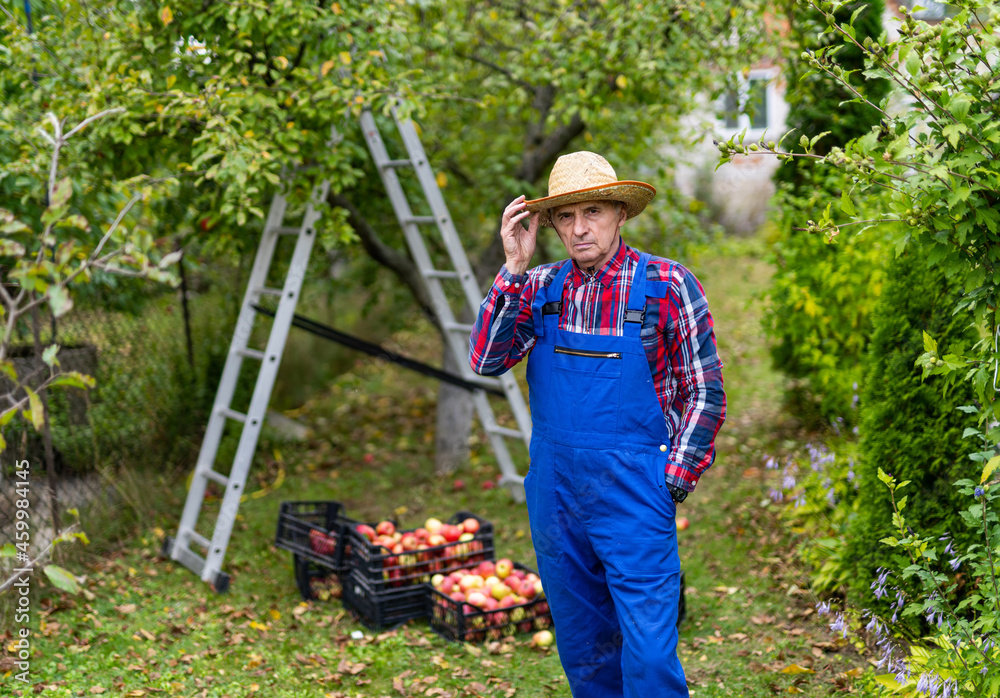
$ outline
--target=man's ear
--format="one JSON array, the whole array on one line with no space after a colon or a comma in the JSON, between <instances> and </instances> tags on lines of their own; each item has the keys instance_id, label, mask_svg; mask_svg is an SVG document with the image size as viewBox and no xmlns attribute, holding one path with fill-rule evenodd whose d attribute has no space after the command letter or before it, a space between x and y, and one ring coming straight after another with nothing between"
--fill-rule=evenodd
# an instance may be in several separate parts
<instances>
[{"instance_id":1,"label":"man's ear","mask_svg":"<svg viewBox=\"0 0 1000 698\"><path fill-rule=\"evenodd\" d=\"M619 219L618 221L619 227L625 224L627 217L627 208L625 202L619 202Z\"/></svg>"}]
</instances>

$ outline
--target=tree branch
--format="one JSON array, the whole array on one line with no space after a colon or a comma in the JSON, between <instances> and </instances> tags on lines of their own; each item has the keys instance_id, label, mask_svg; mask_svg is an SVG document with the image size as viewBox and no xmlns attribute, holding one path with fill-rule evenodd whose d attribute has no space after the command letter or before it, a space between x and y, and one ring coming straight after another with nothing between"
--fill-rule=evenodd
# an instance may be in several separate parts
<instances>
[{"instance_id":1,"label":"tree branch","mask_svg":"<svg viewBox=\"0 0 1000 698\"><path fill-rule=\"evenodd\" d=\"M536 92L536 87L528 82L516 77L513 72L487 60L473 54L466 54L456 51L456 55L461 58L475 62L503 75L515 84L522 87L533 94Z\"/></svg>"},{"instance_id":2,"label":"tree branch","mask_svg":"<svg viewBox=\"0 0 1000 698\"><path fill-rule=\"evenodd\" d=\"M330 205L342 208L348 212L348 221L358 235L365 250L375 260L392 271L410 290L421 309L434 324L440 328L431 297L415 264L409 257L383 242L375 230L352 201L342 194L330 193L326 199Z\"/></svg>"}]
</instances>

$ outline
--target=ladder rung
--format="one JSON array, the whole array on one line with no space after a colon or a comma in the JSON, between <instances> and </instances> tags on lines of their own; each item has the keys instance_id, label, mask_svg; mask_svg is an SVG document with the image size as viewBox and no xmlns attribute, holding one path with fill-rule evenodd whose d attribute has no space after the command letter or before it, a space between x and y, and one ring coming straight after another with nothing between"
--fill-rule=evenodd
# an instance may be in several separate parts
<instances>
[{"instance_id":1,"label":"ladder rung","mask_svg":"<svg viewBox=\"0 0 1000 698\"><path fill-rule=\"evenodd\" d=\"M236 352L238 354L245 357L263 360L265 356L265 352L259 350L248 348L241 349L237 349Z\"/></svg>"},{"instance_id":2,"label":"ladder rung","mask_svg":"<svg viewBox=\"0 0 1000 698\"><path fill-rule=\"evenodd\" d=\"M444 323L444 326L447 331L469 333L474 329L475 325L455 322L448 323Z\"/></svg>"},{"instance_id":3,"label":"ladder rung","mask_svg":"<svg viewBox=\"0 0 1000 698\"><path fill-rule=\"evenodd\" d=\"M201 472L201 474L208 479L212 480L224 486L228 486L229 478L213 470L209 469Z\"/></svg>"},{"instance_id":4,"label":"ladder rung","mask_svg":"<svg viewBox=\"0 0 1000 698\"><path fill-rule=\"evenodd\" d=\"M281 289L277 289L266 287L254 287L254 293L278 296L282 295L283 291Z\"/></svg>"},{"instance_id":5,"label":"ladder rung","mask_svg":"<svg viewBox=\"0 0 1000 698\"><path fill-rule=\"evenodd\" d=\"M219 414L230 419L241 422L246 422L247 418L245 414L238 412L229 408L223 408L219 410Z\"/></svg>"},{"instance_id":6,"label":"ladder rung","mask_svg":"<svg viewBox=\"0 0 1000 698\"><path fill-rule=\"evenodd\" d=\"M432 269L424 272L424 276L431 278L458 279L460 274L456 271L440 270Z\"/></svg>"},{"instance_id":7,"label":"ladder rung","mask_svg":"<svg viewBox=\"0 0 1000 698\"><path fill-rule=\"evenodd\" d=\"M291 226L278 226L273 228L269 229L270 232L273 232L279 235L297 235L301 232L300 228Z\"/></svg>"},{"instance_id":8,"label":"ladder rung","mask_svg":"<svg viewBox=\"0 0 1000 698\"><path fill-rule=\"evenodd\" d=\"M408 167L413 167L413 161L409 159L398 159L396 160L388 160L381 163L381 167L385 168Z\"/></svg>"},{"instance_id":9,"label":"ladder rung","mask_svg":"<svg viewBox=\"0 0 1000 698\"><path fill-rule=\"evenodd\" d=\"M435 216L413 216L402 219L404 223L429 224L434 224L437 220Z\"/></svg>"},{"instance_id":10,"label":"ladder rung","mask_svg":"<svg viewBox=\"0 0 1000 698\"><path fill-rule=\"evenodd\" d=\"M523 438L523 433L519 430L496 426L488 427L487 431L503 436L511 438Z\"/></svg>"},{"instance_id":11,"label":"ladder rung","mask_svg":"<svg viewBox=\"0 0 1000 698\"><path fill-rule=\"evenodd\" d=\"M211 541L193 530L190 530L188 533L190 540L207 549L211 547Z\"/></svg>"}]
</instances>

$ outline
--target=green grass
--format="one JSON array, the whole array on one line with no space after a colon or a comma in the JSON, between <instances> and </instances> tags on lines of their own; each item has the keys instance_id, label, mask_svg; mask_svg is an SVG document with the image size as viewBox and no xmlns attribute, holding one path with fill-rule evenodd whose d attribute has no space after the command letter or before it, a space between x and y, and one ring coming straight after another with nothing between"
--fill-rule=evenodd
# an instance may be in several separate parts
<instances>
[{"instance_id":1,"label":"green grass","mask_svg":"<svg viewBox=\"0 0 1000 698\"><path fill-rule=\"evenodd\" d=\"M407 527L466 508L494 521L497 553L534 567L526 510L500 490L481 487L498 472L485 439L476 433L469 461L450 477L433 474L434 382L364 359L327 389L290 414L313 427L315 436L308 444L262 443L227 557L232 580L229 595L216 595L184 568L157 558L163 534L173 534L183 503L183 487L167 488L153 516L128 547L80 566L86 592L72 598L44 588L35 612L31 680L48 695L145 694L227 696L392 696L407 695L570 696L556 653L530 647L525 635L484 646L447 643L421 622L378 634L358 625L335 601L303 604L295 590L290 554L272 546L279 506L283 500L334 499L344 503L350 515L364 520L395 516ZM793 543L766 502L762 454L777 441L795 438L794 421L779 413L780 378L771 370L759 331L759 309L752 298L770 273L751 244L740 249L690 260L712 303L725 372L730 415L718 441L719 459L680 511L691 519L691 528L680 534L681 556L688 582L688 621L682 626L680 651L693 696L766 696L781 693L821 696L850 690L849 672L865 664L854 647L835 637L815 614L805 575L793 557ZM409 353L432 359L440 352L433 332L420 328L394 337ZM20 688L8 675L4 685ZM360 629L365 639L351 638Z\"/></svg>"}]
</instances>

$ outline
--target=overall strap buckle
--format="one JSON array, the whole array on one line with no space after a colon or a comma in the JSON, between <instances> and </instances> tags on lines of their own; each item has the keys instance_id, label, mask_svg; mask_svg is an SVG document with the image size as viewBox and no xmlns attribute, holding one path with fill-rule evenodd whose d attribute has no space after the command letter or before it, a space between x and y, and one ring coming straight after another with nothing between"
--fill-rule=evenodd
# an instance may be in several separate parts
<instances>
[{"instance_id":1,"label":"overall strap buckle","mask_svg":"<svg viewBox=\"0 0 1000 698\"><path fill-rule=\"evenodd\" d=\"M644 319L645 311L645 307L639 310L633 309L626 309L625 313L624 322L629 323L637 323L641 325Z\"/></svg>"}]
</instances>

